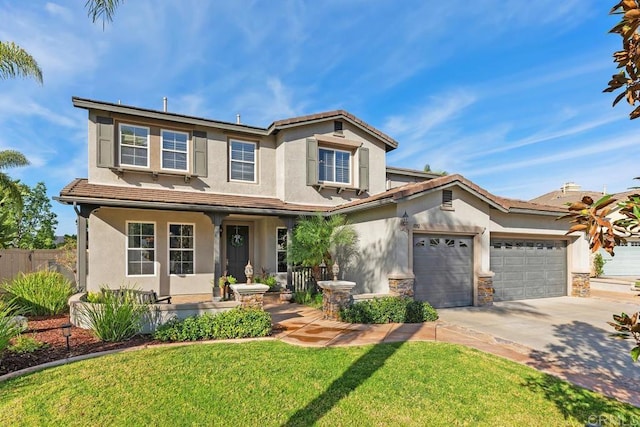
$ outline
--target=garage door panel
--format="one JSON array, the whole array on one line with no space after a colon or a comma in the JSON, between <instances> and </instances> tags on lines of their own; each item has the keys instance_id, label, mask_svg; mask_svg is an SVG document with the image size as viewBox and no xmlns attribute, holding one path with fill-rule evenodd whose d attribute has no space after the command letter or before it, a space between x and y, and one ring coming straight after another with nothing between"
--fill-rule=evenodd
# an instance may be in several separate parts
<instances>
[{"instance_id":1,"label":"garage door panel","mask_svg":"<svg viewBox=\"0 0 640 427\"><path fill-rule=\"evenodd\" d=\"M467 306L473 304L472 247L472 238L468 237L429 235L414 235L413 268L415 276L415 299L427 301L436 308L441 307Z\"/></svg>"},{"instance_id":2,"label":"garage door panel","mask_svg":"<svg viewBox=\"0 0 640 427\"><path fill-rule=\"evenodd\" d=\"M640 278L640 242L636 241L630 241L625 244L621 244L615 248L615 256L611 257L606 251L601 250L600 253L605 261L605 264L603 268L605 276L623 276L636 277Z\"/></svg>"},{"instance_id":3,"label":"garage door panel","mask_svg":"<svg viewBox=\"0 0 640 427\"><path fill-rule=\"evenodd\" d=\"M493 283L495 288L494 301L501 301L558 296L566 295L567 279L566 242L562 241L511 239L491 239L490 259L491 269L495 274Z\"/></svg>"}]
</instances>

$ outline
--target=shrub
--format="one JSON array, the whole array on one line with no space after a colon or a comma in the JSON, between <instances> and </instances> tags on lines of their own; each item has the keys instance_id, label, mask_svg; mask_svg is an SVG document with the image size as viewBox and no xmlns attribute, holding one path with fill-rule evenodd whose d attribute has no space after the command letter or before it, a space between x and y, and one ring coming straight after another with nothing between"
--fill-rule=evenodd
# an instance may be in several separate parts
<instances>
[{"instance_id":1,"label":"shrub","mask_svg":"<svg viewBox=\"0 0 640 427\"><path fill-rule=\"evenodd\" d=\"M323 300L322 293L314 292L310 290L304 291L296 291L293 296L293 301L298 304L305 305L315 308L322 308Z\"/></svg>"},{"instance_id":2,"label":"shrub","mask_svg":"<svg viewBox=\"0 0 640 427\"><path fill-rule=\"evenodd\" d=\"M0 304L0 354L9 344L10 340L21 332L21 328L19 323L15 322L13 318L15 311L15 306L8 304Z\"/></svg>"},{"instance_id":3,"label":"shrub","mask_svg":"<svg viewBox=\"0 0 640 427\"><path fill-rule=\"evenodd\" d=\"M59 272L43 270L27 274L21 273L11 281L2 286L3 290L13 302L22 312L25 316L41 316L61 314L67 311L68 307L68 298L73 294L74 289L70 281Z\"/></svg>"},{"instance_id":4,"label":"shrub","mask_svg":"<svg viewBox=\"0 0 640 427\"><path fill-rule=\"evenodd\" d=\"M89 303L78 305L78 314L85 319L89 327L97 338L102 341L113 342L126 340L141 332L144 318L150 314L150 309L148 304L142 304L138 303L133 293L133 289L124 288L120 288L120 292L105 291L101 292L101 303Z\"/></svg>"},{"instance_id":5,"label":"shrub","mask_svg":"<svg viewBox=\"0 0 640 427\"><path fill-rule=\"evenodd\" d=\"M361 302L354 304L340 311L340 316L343 321L351 323L418 323L437 320L438 316L436 310L427 302L414 301L408 298L390 297L383 297Z\"/></svg>"},{"instance_id":6,"label":"shrub","mask_svg":"<svg viewBox=\"0 0 640 427\"><path fill-rule=\"evenodd\" d=\"M210 339L229 339L268 336L271 332L272 323L270 314L260 309L250 309L236 308L229 311L192 317L183 320L173 319L158 327L154 334L154 338L163 341L190 341Z\"/></svg>"},{"instance_id":7,"label":"shrub","mask_svg":"<svg viewBox=\"0 0 640 427\"><path fill-rule=\"evenodd\" d=\"M18 335L13 342L8 348L9 351L20 354L32 353L42 348L45 348L49 346L48 344L37 340L34 337L26 335Z\"/></svg>"},{"instance_id":8,"label":"shrub","mask_svg":"<svg viewBox=\"0 0 640 427\"><path fill-rule=\"evenodd\" d=\"M604 266L606 262L603 257L601 253L596 253L593 260L594 268L596 277L600 277L604 272Z\"/></svg>"}]
</instances>

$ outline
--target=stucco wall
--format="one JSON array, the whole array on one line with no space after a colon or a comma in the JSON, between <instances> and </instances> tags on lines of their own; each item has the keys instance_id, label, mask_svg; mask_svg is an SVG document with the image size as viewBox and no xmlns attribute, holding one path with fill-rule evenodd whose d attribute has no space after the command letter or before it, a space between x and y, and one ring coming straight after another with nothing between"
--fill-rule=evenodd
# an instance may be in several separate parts
<instances>
[{"instance_id":1,"label":"stucco wall","mask_svg":"<svg viewBox=\"0 0 640 427\"><path fill-rule=\"evenodd\" d=\"M87 291L98 291L102 285L117 287L124 284L134 285L142 290L154 290L161 295L174 294L205 293L211 292L210 281L213 277L214 268L213 259L213 226L209 218L203 214L195 213L107 208L99 208L89 217L89 269ZM155 248L155 276L126 276L126 247L126 221L143 222L155 222L156 243ZM195 274L182 276L168 274L168 223L191 223L195 225Z\"/></svg>"},{"instance_id":2,"label":"stucco wall","mask_svg":"<svg viewBox=\"0 0 640 427\"><path fill-rule=\"evenodd\" d=\"M254 135L232 134L211 128L197 127L150 119L133 119L105 112L90 111L89 115L88 150L89 182L112 185L133 185L145 188L176 189L182 191L207 191L234 194L276 197L276 156L275 137L271 136L259 138ZM114 144L118 145L119 122L150 127L150 147L151 163L149 168L141 168L139 172L126 171L120 176L107 168L97 168L96 139L96 125L95 121L97 116L114 117ZM169 176L163 175L160 166L160 129L189 132L189 158L193 149L191 133L194 129L207 132L208 141L207 148L208 172L207 177L195 177L185 184L184 175ZM229 139L232 139L257 143L256 156L256 182L239 182L229 180ZM156 180L150 175L152 170L161 171ZM116 154L116 164L118 159Z\"/></svg>"}]
</instances>

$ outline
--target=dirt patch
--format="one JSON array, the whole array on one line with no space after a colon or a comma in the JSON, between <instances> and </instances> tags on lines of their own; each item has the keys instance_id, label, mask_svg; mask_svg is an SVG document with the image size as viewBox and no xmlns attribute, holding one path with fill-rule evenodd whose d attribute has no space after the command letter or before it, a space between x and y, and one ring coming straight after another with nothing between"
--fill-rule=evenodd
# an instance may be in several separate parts
<instances>
[{"instance_id":1,"label":"dirt patch","mask_svg":"<svg viewBox=\"0 0 640 427\"><path fill-rule=\"evenodd\" d=\"M113 343L100 342L92 335L91 331L72 326L70 341L70 350L67 351L66 340L62 333L62 325L69 322L68 314L52 317L29 318L28 323L28 329L22 334L32 337L38 341L46 343L47 347L28 353L20 354L5 350L0 356L0 375L45 363L70 357L103 351L126 348L146 344L155 344L160 342L154 340L149 336L137 336L128 341Z\"/></svg>"}]
</instances>

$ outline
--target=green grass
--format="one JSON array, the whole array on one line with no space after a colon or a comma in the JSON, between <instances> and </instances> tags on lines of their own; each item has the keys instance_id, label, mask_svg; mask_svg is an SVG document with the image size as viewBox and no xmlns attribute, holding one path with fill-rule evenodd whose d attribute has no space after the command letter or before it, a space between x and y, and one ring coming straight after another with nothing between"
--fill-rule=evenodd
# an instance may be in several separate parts
<instances>
[{"instance_id":1,"label":"green grass","mask_svg":"<svg viewBox=\"0 0 640 427\"><path fill-rule=\"evenodd\" d=\"M640 421L640 410L568 384L527 367L494 356L451 344L414 342L357 347L315 349L295 347L276 341L261 341L238 344L210 344L150 349L98 358L51 369L0 384L0 425L161 425L358 426L414 425L445 426L461 425L478 426L582 426L597 416Z\"/></svg>"}]
</instances>

